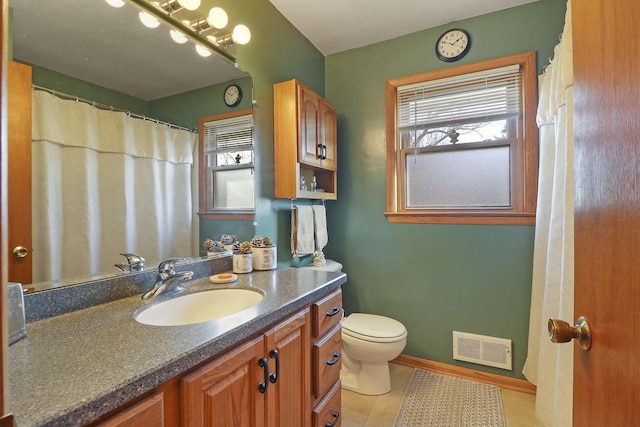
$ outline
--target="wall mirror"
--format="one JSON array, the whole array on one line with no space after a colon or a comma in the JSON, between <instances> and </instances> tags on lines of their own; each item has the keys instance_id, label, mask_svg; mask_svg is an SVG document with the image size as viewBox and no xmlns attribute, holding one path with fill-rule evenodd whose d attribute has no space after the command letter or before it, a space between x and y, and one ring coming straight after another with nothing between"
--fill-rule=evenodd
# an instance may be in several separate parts
<instances>
[{"instance_id":1,"label":"wall mirror","mask_svg":"<svg viewBox=\"0 0 640 427\"><path fill-rule=\"evenodd\" d=\"M13 60L35 66L41 72L53 71L52 76L59 74L118 92L123 96L128 96L139 105L150 105L159 102L160 107L151 109L150 118L158 110L161 120L196 129L199 116L214 114L225 108L222 96L213 98L198 107L178 108L162 101L173 96L214 87L225 87L228 81L251 81L249 75L227 60L214 54L204 58L195 52L195 45L190 41L184 44L174 43L169 34L169 29L163 26L153 29L143 26L138 18L139 10L128 3L117 9L100 0L79 3L75 0L58 0L51 2L36 0L9 0L12 19L11 34L11 55ZM98 276L121 274L114 266L104 271L91 271L75 274L71 277L39 278L44 283L33 283L30 287L36 290L82 282ZM185 11L185 19L193 19L206 14L211 5L205 0L197 11ZM41 245L40 237L34 232L32 246L36 252ZM198 248L194 245L192 253L176 254L181 257L198 256ZM147 259L146 268L153 268L159 260ZM114 253L114 263L125 262L126 258ZM78 96L68 84L62 92ZM120 250L124 252L138 252L134 245ZM172 192L192 191L190 188L172 188ZM167 117L167 112L179 112L181 117ZM127 227L123 224L120 228L125 240ZM251 88L245 88L245 97L250 99ZM171 203L173 193L167 193L167 203ZM96 221L92 214L87 213L88 221ZM197 183L197 167L193 167L193 174ZM74 251L84 251L82 247L75 247ZM170 236L163 240L169 241L175 238ZM144 217L136 220L144 222Z\"/></svg>"}]
</instances>

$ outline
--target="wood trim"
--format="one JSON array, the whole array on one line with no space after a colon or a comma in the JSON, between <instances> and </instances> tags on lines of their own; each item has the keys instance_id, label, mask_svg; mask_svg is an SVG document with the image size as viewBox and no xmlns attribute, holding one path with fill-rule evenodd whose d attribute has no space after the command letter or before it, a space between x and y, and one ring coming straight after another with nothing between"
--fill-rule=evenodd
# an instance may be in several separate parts
<instances>
[{"instance_id":1,"label":"wood trim","mask_svg":"<svg viewBox=\"0 0 640 427\"><path fill-rule=\"evenodd\" d=\"M387 190L385 215L389 222L402 223L490 224L529 225L535 224L537 198L538 152L538 134L535 116L537 105L537 89L536 52L532 51L504 57L387 80L386 85L386 180ZM525 143L516 146L514 152L516 166L512 180L515 185L513 190L513 207L507 211L498 209L481 211L469 209L442 211L425 210L408 212L400 210L401 200L404 200L404 187L401 183L404 172L396 134L396 121L397 87L420 83L427 81L489 70L519 63L524 77L522 82L524 96L522 134L521 140Z\"/></svg>"},{"instance_id":2,"label":"wood trim","mask_svg":"<svg viewBox=\"0 0 640 427\"><path fill-rule=\"evenodd\" d=\"M396 97L398 85L387 80L386 85L386 181L387 185L386 208L387 212L397 212L397 155L398 151L397 149L396 130L395 125L396 121L397 107Z\"/></svg>"},{"instance_id":3,"label":"wood trim","mask_svg":"<svg viewBox=\"0 0 640 427\"><path fill-rule=\"evenodd\" d=\"M525 171L523 191L524 204L523 211L535 214L537 206L538 161L538 129L536 119L538 99L537 74L537 61L535 52L530 52L521 63L523 74L524 105L523 104L525 120L524 121L524 141Z\"/></svg>"},{"instance_id":4,"label":"wood trim","mask_svg":"<svg viewBox=\"0 0 640 427\"><path fill-rule=\"evenodd\" d=\"M507 214L502 214L495 212L488 212L472 214L468 212L462 214L457 212L445 213L414 214L410 213L388 212L384 213L390 223L424 223L447 224L474 224L497 225L535 225L536 221L535 214L523 214L519 213Z\"/></svg>"},{"instance_id":5,"label":"wood trim","mask_svg":"<svg viewBox=\"0 0 640 427\"><path fill-rule=\"evenodd\" d=\"M390 362L400 365L422 369L442 374L453 376L483 383L495 385L502 388L533 395L536 395L536 386L528 381L484 372L443 363L402 354Z\"/></svg>"},{"instance_id":6,"label":"wood trim","mask_svg":"<svg viewBox=\"0 0 640 427\"><path fill-rule=\"evenodd\" d=\"M247 115L253 114L253 108L246 108L244 109L218 114L200 117L198 121L198 179L199 183L198 187L199 195L199 219L239 220L254 220L253 214L243 216L237 213L232 213L226 212L223 214L209 211L208 208L211 204L211 195L212 193L207 175L203 141L204 133L204 124L211 121L220 120Z\"/></svg>"},{"instance_id":7,"label":"wood trim","mask_svg":"<svg viewBox=\"0 0 640 427\"><path fill-rule=\"evenodd\" d=\"M235 212L222 212L211 211L207 212L197 212L198 215L201 220L222 220L253 221L255 218L255 213Z\"/></svg>"},{"instance_id":8,"label":"wood trim","mask_svg":"<svg viewBox=\"0 0 640 427\"><path fill-rule=\"evenodd\" d=\"M7 138L8 134L7 93L8 32L8 0L2 0L0 11L0 93L0 330L2 334L0 345L0 415L6 415L6 394L8 390L8 327L7 302L8 260L7 221L8 217L7 206L7 159L8 149Z\"/></svg>"}]
</instances>

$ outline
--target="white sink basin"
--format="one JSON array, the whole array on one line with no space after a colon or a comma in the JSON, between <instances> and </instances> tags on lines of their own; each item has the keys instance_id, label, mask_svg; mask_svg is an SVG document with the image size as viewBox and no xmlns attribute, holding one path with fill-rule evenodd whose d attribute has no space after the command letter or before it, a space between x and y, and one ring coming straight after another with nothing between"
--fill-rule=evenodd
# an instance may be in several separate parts
<instances>
[{"instance_id":1,"label":"white sink basin","mask_svg":"<svg viewBox=\"0 0 640 427\"><path fill-rule=\"evenodd\" d=\"M151 306L134 313L135 320L143 324L158 326L173 326L193 324L221 318L239 312L255 305L265 297L259 290L245 289L216 289L177 297Z\"/></svg>"}]
</instances>

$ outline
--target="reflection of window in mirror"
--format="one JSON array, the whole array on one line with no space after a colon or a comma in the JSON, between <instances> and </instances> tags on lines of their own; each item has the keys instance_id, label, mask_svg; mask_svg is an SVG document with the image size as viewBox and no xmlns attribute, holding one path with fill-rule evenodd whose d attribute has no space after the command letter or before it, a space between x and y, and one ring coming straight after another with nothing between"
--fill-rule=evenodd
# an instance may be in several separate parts
<instances>
[{"instance_id":1,"label":"reflection of window in mirror","mask_svg":"<svg viewBox=\"0 0 640 427\"><path fill-rule=\"evenodd\" d=\"M254 168L253 119L252 108L227 113L199 118L199 145L200 217L204 219L225 219L252 220L254 215Z\"/></svg>"}]
</instances>

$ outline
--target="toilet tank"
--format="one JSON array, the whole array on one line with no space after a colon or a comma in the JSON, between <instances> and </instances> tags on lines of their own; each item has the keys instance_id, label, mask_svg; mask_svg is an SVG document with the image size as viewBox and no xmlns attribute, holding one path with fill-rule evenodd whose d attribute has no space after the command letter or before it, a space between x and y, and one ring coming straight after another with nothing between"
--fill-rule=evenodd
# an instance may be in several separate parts
<instances>
[{"instance_id":1,"label":"toilet tank","mask_svg":"<svg viewBox=\"0 0 640 427\"><path fill-rule=\"evenodd\" d=\"M341 272L343 267L342 264L333 260L327 259L326 261L326 265L322 266L313 266L313 264L309 264L308 266L302 267L301 268L311 269L316 270L322 271L337 272Z\"/></svg>"}]
</instances>

